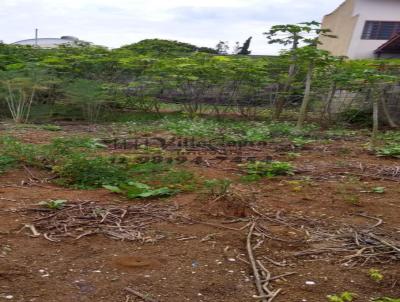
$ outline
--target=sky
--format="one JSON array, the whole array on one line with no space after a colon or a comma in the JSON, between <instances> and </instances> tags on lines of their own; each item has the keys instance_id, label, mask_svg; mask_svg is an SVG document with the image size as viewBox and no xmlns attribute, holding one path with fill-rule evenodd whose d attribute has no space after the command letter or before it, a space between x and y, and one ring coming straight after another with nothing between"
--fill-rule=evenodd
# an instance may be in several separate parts
<instances>
[{"instance_id":1,"label":"sky","mask_svg":"<svg viewBox=\"0 0 400 302\"><path fill-rule=\"evenodd\" d=\"M39 37L60 37L64 35L75 36L83 40L113 48L137 42L144 39L156 38L177 40L194 44L200 46L214 47L220 41L228 41L233 48L236 41L244 42L249 36L253 36L253 42L251 48L254 54L276 54L281 46L269 45L263 34L273 25L295 23L315 20L320 22L324 15L334 10L344 0L187 0L5 0L0 0L0 40L9 43L34 37L34 29L39 28Z\"/></svg>"}]
</instances>

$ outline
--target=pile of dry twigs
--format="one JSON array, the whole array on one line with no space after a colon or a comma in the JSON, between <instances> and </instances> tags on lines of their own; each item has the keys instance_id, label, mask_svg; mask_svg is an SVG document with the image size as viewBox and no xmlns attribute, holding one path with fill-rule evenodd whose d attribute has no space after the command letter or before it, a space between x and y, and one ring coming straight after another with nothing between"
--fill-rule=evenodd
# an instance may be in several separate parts
<instances>
[{"instance_id":1,"label":"pile of dry twigs","mask_svg":"<svg viewBox=\"0 0 400 302\"><path fill-rule=\"evenodd\" d=\"M341 262L349 266L362 265L369 263L383 263L400 260L400 234L394 230L383 227L384 221L379 218L360 213L355 215L375 222L361 226L350 225L324 220L318 220L307 217L295 215L282 215L281 211L274 215L257 212L260 214L259 221L272 223L272 225L279 225L295 231L299 234L303 234L298 242L309 246L309 249L295 253L294 256L299 257L315 257L323 255L338 256ZM272 228L266 227L261 222L258 227L263 236L270 239L284 242L293 243L297 241L289 241L284 238L280 238L269 231Z\"/></svg>"},{"instance_id":2,"label":"pile of dry twigs","mask_svg":"<svg viewBox=\"0 0 400 302\"><path fill-rule=\"evenodd\" d=\"M39 212L41 217L35 219L31 225L26 225L26 227L31 229L33 234L36 236L42 235L48 240L57 242L67 238L73 238L77 240L83 237L96 234L102 234L113 239L133 241L153 242L163 238L161 234L151 235L147 234L148 227L155 223L164 221L171 222L177 222L177 217L175 214L177 208L169 205L162 205L148 204L142 205L138 204L134 205L105 205L90 201L84 201L86 202L70 203L60 210L55 211L41 208L29 209L32 211Z\"/></svg>"}]
</instances>

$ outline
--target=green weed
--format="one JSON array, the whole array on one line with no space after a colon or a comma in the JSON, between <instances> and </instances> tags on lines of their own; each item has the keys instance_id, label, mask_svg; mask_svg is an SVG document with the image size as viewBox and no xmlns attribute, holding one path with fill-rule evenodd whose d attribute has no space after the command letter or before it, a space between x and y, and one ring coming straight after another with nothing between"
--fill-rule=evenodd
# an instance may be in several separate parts
<instances>
[{"instance_id":1,"label":"green weed","mask_svg":"<svg viewBox=\"0 0 400 302\"><path fill-rule=\"evenodd\" d=\"M389 144L385 146L377 149L377 155L381 157L391 157L400 158L400 144Z\"/></svg>"},{"instance_id":2,"label":"green weed","mask_svg":"<svg viewBox=\"0 0 400 302\"><path fill-rule=\"evenodd\" d=\"M256 175L270 177L285 175L293 175L294 169L294 168L291 163L285 162L281 162L277 161L273 162L260 162L258 161L253 163L249 163L245 165L240 165L245 167L247 174L252 175Z\"/></svg>"},{"instance_id":3,"label":"green weed","mask_svg":"<svg viewBox=\"0 0 400 302\"><path fill-rule=\"evenodd\" d=\"M67 200L48 200L50 201L45 201L39 202L39 205L41 205L45 207L50 209L59 210L63 208L67 202Z\"/></svg>"},{"instance_id":4,"label":"green weed","mask_svg":"<svg viewBox=\"0 0 400 302\"><path fill-rule=\"evenodd\" d=\"M0 174L4 173L5 172L11 168L13 168L16 164L16 159L10 156L6 155L0 155Z\"/></svg>"},{"instance_id":5,"label":"green weed","mask_svg":"<svg viewBox=\"0 0 400 302\"><path fill-rule=\"evenodd\" d=\"M374 281L377 282L379 282L383 280L384 279L384 275L379 271L381 270L374 269L370 269L368 273L370 278Z\"/></svg>"},{"instance_id":6,"label":"green weed","mask_svg":"<svg viewBox=\"0 0 400 302\"><path fill-rule=\"evenodd\" d=\"M39 128L43 130L51 131L58 132L56 131L60 131L63 129L60 126L48 124L46 125L40 125Z\"/></svg>"},{"instance_id":7,"label":"green weed","mask_svg":"<svg viewBox=\"0 0 400 302\"><path fill-rule=\"evenodd\" d=\"M115 193L119 193L125 195L129 198L133 199L138 198L154 198L159 197L170 196L176 193L177 191L171 189L166 187L155 189L145 184L131 181L125 184L120 184L116 186L107 185L103 185L103 187Z\"/></svg>"},{"instance_id":8,"label":"green weed","mask_svg":"<svg viewBox=\"0 0 400 302\"><path fill-rule=\"evenodd\" d=\"M224 195L227 193L232 184L232 181L228 179L213 179L209 180L206 180L204 183L205 188L208 190L208 194L219 196Z\"/></svg>"},{"instance_id":9,"label":"green weed","mask_svg":"<svg viewBox=\"0 0 400 302\"><path fill-rule=\"evenodd\" d=\"M308 139L300 136L298 137L296 137L291 140L294 146L298 148L303 148L307 145L312 143L316 141L312 139Z\"/></svg>"},{"instance_id":10,"label":"green weed","mask_svg":"<svg viewBox=\"0 0 400 302\"><path fill-rule=\"evenodd\" d=\"M380 194L384 194L386 189L384 188L386 187L376 187L372 189L372 192L375 193Z\"/></svg>"},{"instance_id":11,"label":"green weed","mask_svg":"<svg viewBox=\"0 0 400 302\"><path fill-rule=\"evenodd\" d=\"M354 300L357 296L356 294L349 292L342 292L344 293L333 295L328 295L327 298L329 302L350 302L354 301Z\"/></svg>"}]
</instances>

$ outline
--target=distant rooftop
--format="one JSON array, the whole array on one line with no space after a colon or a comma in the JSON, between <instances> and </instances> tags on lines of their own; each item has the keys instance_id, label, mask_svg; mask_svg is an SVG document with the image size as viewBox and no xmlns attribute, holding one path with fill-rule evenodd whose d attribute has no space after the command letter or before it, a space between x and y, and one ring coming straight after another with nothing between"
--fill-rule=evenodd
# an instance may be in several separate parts
<instances>
[{"instance_id":1,"label":"distant rooftop","mask_svg":"<svg viewBox=\"0 0 400 302\"><path fill-rule=\"evenodd\" d=\"M75 37L71 36L63 36L60 38L46 38L30 39L22 40L12 43L14 45L24 45L37 46L45 48L50 48L57 47L61 45L73 45L77 43L78 42L84 42Z\"/></svg>"}]
</instances>

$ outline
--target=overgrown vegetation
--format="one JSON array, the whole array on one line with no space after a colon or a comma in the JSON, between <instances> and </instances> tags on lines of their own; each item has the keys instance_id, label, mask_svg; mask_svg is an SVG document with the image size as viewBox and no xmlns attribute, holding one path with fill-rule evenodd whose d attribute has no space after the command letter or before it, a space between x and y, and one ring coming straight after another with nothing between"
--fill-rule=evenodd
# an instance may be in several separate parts
<instances>
[{"instance_id":1,"label":"overgrown vegetation","mask_svg":"<svg viewBox=\"0 0 400 302\"><path fill-rule=\"evenodd\" d=\"M142 197L140 198L172 195L180 191L191 190L196 187L196 180L192 173L175 167L173 163L169 164L154 162L139 163L135 157L131 158L122 156L116 157L101 154L101 151L105 146L94 139L85 137L61 138L54 139L50 144L40 145L22 143L13 137L0 137L0 173L18 165L26 165L48 170L55 174L54 182L63 186L84 189L91 189L104 187L116 193L123 193L130 198ZM134 180L140 178L140 183Z\"/></svg>"},{"instance_id":2,"label":"overgrown vegetation","mask_svg":"<svg viewBox=\"0 0 400 302\"><path fill-rule=\"evenodd\" d=\"M92 122L132 110L144 112L178 111L192 118L197 117L207 112L221 119L230 114L252 119L286 119L285 110L290 109L290 120L297 119L297 132L308 126L307 113L313 111L312 117L323 124L332 123L336 113L341 111L345 121L369 123L377 130L378 124L372 120L373 109L383 108L382 114L392 127L396 126L385 105L392 87L398 84L398 62L394 60L380 61L378 65L368 60L348 61L334 57L316 48L319 34L335 39L328 30L320 28L316 21L299 24L277 25L265 34L269 42L289 46L291 50L283 51L278 57L249 57L251 37L240 48L237 55L228 56L216 50L168 40L146 40L112 50L96 46L84 45L77 47L64 46L52 49L44 49L21 46L0 44L0 106L19 124L35 119L39 112L48 119L81 119ZM349 106L333 111L333 104L336 93L344 92L355 97ZM260 130L254 134L253 140L268 139L268 132ZM211 123L205 123L204 127L191 128L198 134L205 135ZM364 100L364 108L356 108L360 100ZM293 115L293 111L299 111L299 115ZM336 120L341 123L341 116ZM229 132L223 135L230 136Z\"/></svg>"}]
</instances>

